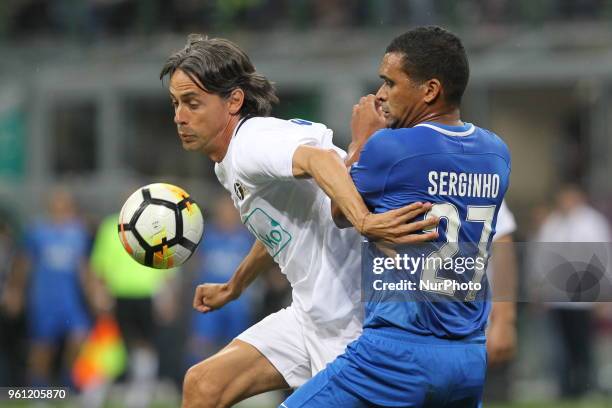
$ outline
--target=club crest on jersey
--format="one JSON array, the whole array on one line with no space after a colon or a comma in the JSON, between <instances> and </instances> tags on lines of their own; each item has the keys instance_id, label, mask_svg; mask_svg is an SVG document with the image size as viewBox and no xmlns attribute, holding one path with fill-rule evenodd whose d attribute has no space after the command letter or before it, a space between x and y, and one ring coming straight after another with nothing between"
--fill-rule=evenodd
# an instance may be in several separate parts
<instances>
[{"instance_id":1,"label":"club crest on jersey","mask_svg":"<svg viewBox=\"0 0 612 408\"><path fill-rule=\"evenodd\" d=\"M247 193L247 189L244 186L240 181L236 181L233 186L235 194L240 199L238 200L243 200Z\"/></svg>"}]
</instances>

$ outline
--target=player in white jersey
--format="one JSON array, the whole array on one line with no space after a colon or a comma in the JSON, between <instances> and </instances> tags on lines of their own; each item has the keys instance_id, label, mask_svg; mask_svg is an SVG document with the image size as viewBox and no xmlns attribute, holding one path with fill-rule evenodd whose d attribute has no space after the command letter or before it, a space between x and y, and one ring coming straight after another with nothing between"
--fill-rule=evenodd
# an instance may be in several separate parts
<instances>
[{"instance_id":1,"label":"player in white jersey","mask_svg":"<svg viewBox=\"0 0 612 408\"><path fill-rule=\"evenodd\" d=\"M161 78L170 77L169 89L175 112L174 118L184 149L203 153L216 162L215 171L220 181L230 193L244 223L258 239L229 282L225 284L197 286L193 307L202 312L211 311L236 298L258 273L277 262L293 287L292 306L269 316L246 331L217 354L191 368L184 379L183 407L225 407L250 396L270 390L299 386L342 352L347 344L358 336L361 329L359 232L374 239L397 243L420 242L434 238L436 233L421 234L416 233L437 223L436 219L412 223L406 222L431 208L428 203L419 203L383 214L370 214L351 181L341 157L345 153L332 144L332 132L323 125L300 120L288 121L267 117L277 99L270 81L257 73L245 53L234 44L226 40L190 36L186 47L169 57L161 73ZM357 230L339 230L332 222L330 197Z\"/></svg>"},{"instance_id":2,"label":"player in white jersey","mask_svg":"<svg viewBox=\"0 0 612 408\"><path fill-rule=\"evenodd\" d=\"M516 231L516 222L514 216L503 200L498 215L495 235L493 239L492 257L486 272L492 287L493 302L487 329L487 354L489 366L497 366L506 363L513 357L516 350L516 313L517 267L516 256L513 246L512 234Z\"/></svg>"}]
</instances>

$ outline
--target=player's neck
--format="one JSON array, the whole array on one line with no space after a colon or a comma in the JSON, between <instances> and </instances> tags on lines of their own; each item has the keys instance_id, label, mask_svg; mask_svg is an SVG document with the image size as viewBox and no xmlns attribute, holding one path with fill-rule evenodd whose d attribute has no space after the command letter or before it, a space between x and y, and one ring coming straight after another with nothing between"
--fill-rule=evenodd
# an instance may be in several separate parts
<instances>
[{"instance_id":1,"label":"player's neck","mask_svg":"<svg viewBox=\"0 0 612 408\"><path fill-rule=\"evenodd\" d=\"M464 123L461 121L459 108L452 107L446 110L439 110L427 112L415 121L414 125L425 122L431 122L443 125L452 126L463 126Z\"/></svg>"},{"instance_id":2,"label":"player's neck","mask_svg":"<svg viewBox=\"0 0 612 408\"><path fill-rule=\"evenodd\" d=\"M227 123L221 131L219 135L216 139L215 147L210 151L206 153L210 159L219 164L224 158L227 153L232 137L237 126L241 118L239 115L231 115Z\"/></svg>"}]
</instances>

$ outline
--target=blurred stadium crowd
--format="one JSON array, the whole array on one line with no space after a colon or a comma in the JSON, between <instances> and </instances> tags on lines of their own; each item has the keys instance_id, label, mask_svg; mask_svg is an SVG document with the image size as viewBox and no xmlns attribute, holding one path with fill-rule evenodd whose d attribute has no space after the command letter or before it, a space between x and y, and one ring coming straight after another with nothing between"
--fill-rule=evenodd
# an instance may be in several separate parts
<instances>
[{"instance_id":1,"label":"blurred stadium crowd","mask_svg":"<svg viewBox=\"0 0 612 408\"><path fill-rule=\"evenodd\" d=\"M297 116L329 123L346 145L346 123L352 102L376 84L375 64L349 54L374 53L376 62L381 51L365 40L381 28L399 32L412 25L433 23L447 25L473 39L473 87L466 99L466 117L507 137L515 162L508 202L518 221L515 242L610 242L609 221L612 214L610 175L610 78L606 66L589 62L588 51L605 57L612 49L609 27L601 37L588 37L590 25L607 28L612 20L612 0L312 0L0 0L0 47L13 57L0 62L0 121L0 386L66 384L85 391L86 406L100 406L106 397L119 395L125 406L146 406L153 395L177 395L187 366L219 349L244 328L290 302L287 282L277 270L265 272L245 296L222 310L205 316L191 311L194 286L202 282L224 282L253 243L226 197L215 187L210 164L182 152L174 134L169 103L156 75L167 50L180 47L187 32L242 38L251 48L276 29L299 33L252 58L278 85L282 103L274 113L284 119ZM491 400L610 398L612 391L612 314L606 303L574 305L531 303L519 302L517 356L489 386ZM186 188L208 210L203 241L194 257L180 270L164 272L143 269L127 257L116 238L115 214L122 202L138 185L167 180ZM555 27L544 41L532 35L497 43L495 32L514 26ZM526 300L534 267L519 250L519 298ZM124 40L131 44L148 35L166 40L117 52L105 50ZM318 29L348 30L347 42L315 35ZM495 50L490 60L479 54L478 43L489 40ZM370 79L344 82L363 64ZM312 41L328 41L320 54L307 53ZM9 91L17 83L25 90L16 97ZM571 48L576 53L563 60L560 52ZM574 23L582 24L568 34L563 28ZM291 66L281 53L286 52L296 63ZM336 56L338 43L349 51ZM298 82L305 71L312 75L304 82ZM478 38L482 26L491 35ZM136 75L125 66L134 63ZM565 68L564 61L580 61Z\"/></svg>"},{"instance_id":2,"label":"blurred stadium crowd","mask_svg":"<svg viewBox=\"0 0 612 408\"><path fill-rule=\"evenodd\" d=\"M375 27L384 21L385 25L425 24L433 22L458 26L473 24L501 24L524 23L539 24L551 21L597 20L608 21L612 18L612 2L608 0L547 0L543 1L479 0L456 1L452 0L390 0L381 2L376 0L209 0L202 1L188 0L57 0L52 2L44 0L5 0L0 7L0 25L5 36L11 38L58 34L64 34L88 38L141 34L163 31L176 32L236 29L268 30L272 28L294 28L301 29L323 27L341 28L346 27Z\"/></svg>"}]
</instances>

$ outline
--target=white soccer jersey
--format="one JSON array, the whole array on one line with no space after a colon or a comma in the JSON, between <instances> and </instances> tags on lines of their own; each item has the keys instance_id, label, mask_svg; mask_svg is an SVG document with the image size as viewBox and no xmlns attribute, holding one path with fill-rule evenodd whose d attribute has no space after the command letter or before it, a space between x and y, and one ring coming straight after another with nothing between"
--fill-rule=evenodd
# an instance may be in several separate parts
<instances>
[{"instance_id":1,"label":"white soccer jersey","mask_svg":"<svg viewBox=\"0 0 612 408\"><path fill-rule=\"evenodd\" d=\"M506 204L505 200L503 200L498 214L496 226L496 232L493 241L494 241L501 237L506 235L511 234L516 230L516 222L514 216Z\"/></svg>"},{"instance_id":2,"label":"white soccer jersey","mask_svg":"<svg viewBox=\"0 0 612 408\"><path fill-rule=\"evenodd\" d=\"M513 214L508 207L504 199L503 200L498 214L496 226L496 230L495 234L493 238L493 242L497 241L500 238L509 234L513 234L516 229L516 223L515 218ZM492 284L495 278L495 271L493 267L493 263L491 258L488 263L487 269L486 273L489 280L490 284ZM493 245L492 249L494 252L495 245ZM494 253L491 255L494 256Z\"/></svg>"},{"instance_id":3,"label":"white soccer jersey","mask_svg":"<svg viewBox=\"0 0 612 408\"><path fill-rule=\"evenodd\" d=\"M295 179L292 173L292 161L295 150L301 145L309 145L338 151L342 155L346 154L332 144L332 131L323 125L299 120L288 121L269 117L256 117L242 121L235 131L224 159L215 166L215 172L222 185L230 192L244 224L266 247L290 282L293 290L293 305L307 326L325 331L330 335L349 326L360 326L361 315L360 294L360 235L353 229L339 230L333 223L330 208L330 200L312 179Z\"/></svg>"}]
</instances>

